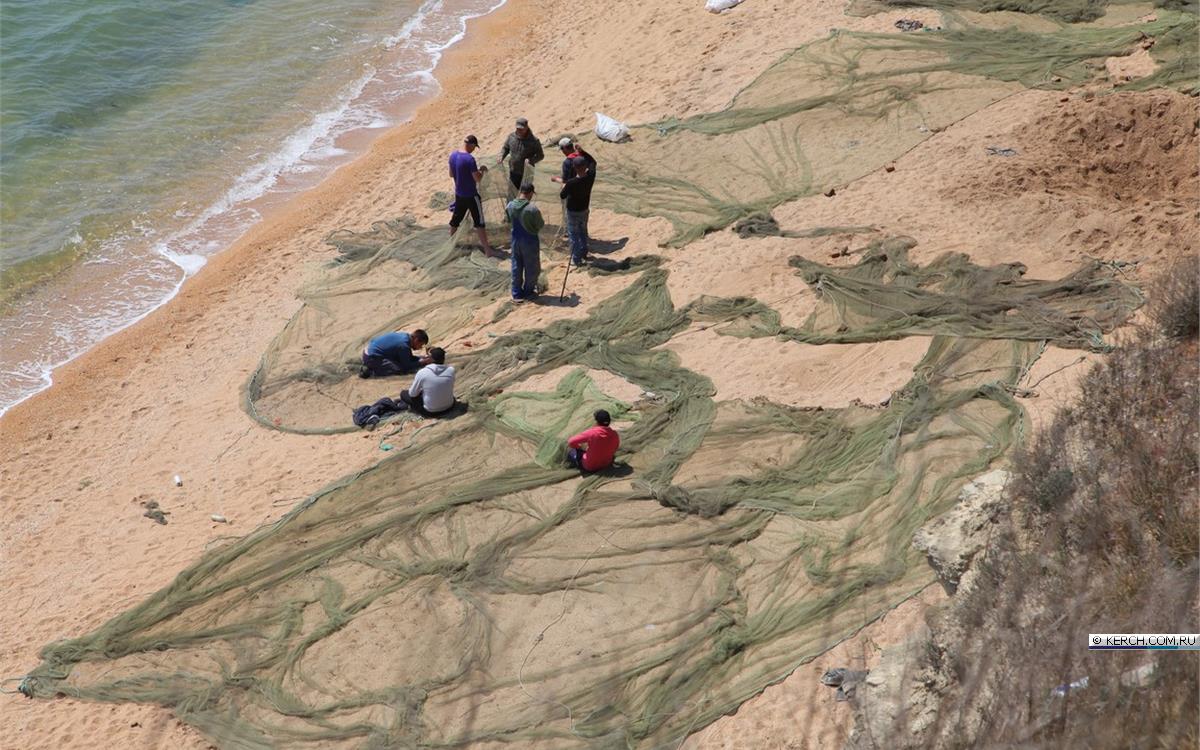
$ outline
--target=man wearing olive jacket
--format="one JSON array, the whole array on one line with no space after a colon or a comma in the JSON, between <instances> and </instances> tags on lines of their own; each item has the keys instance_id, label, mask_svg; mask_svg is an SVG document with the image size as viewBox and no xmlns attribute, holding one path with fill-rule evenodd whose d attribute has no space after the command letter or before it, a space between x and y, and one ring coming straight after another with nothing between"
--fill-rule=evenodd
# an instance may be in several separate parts
<instances>
[{"instance_id":1,"label":"man wearing olive jacket","mask_svg":"<svg viewBox=\"0 0 1200 750\"><path fill-rule=\"evenodd\" d=\"M509 159L509 174L511 187L510 196L527 180L524 176L525 161L532 165L542 161L544 157L543 147L540 142L530 129L527 118L522 117L516 119L516 130L508 136L501 150L500 160Z\"/></svg>"}]
</instances>

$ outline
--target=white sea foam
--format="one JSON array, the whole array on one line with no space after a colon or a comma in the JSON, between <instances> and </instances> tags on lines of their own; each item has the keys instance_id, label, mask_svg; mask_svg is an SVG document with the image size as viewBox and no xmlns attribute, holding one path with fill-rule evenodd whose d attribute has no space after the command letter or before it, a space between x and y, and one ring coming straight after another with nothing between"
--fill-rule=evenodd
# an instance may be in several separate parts
<instances>
[{"instance_id":1,"label":"white sea foam","mask_svg":"<svg viewBox=\"0 0 1200 750\"><path fill-rule=\"evenodd\" d=\"M416 30L424 24L429 14L438 10L443 6L443 0L426 0L401 28L396 34L386 37L382 43L385 48L391 49L412 37Z\"/></svg>"},{"instance_id":2,"label":"white sea foam","mask_svg":"<svg viewBox=\"0 0 1200 750\"><path fill-rule=\"evenodd\" d=\"M232 221L229 213L268 194L284 174L302 162L325 149L334 149L331 139L365 87L375 77L376 69L368 67L362 75L339 93L334 107L318 114L307 124L287 137L277 151L258 161L239 176L225 193L182 228L157 244L155 250L179 267L188 275L192 275L204 265L204 259L197 254L206 251L211 254L214 241L217 248L223 247L232 237L213 240L212 223L219 221L226 229L224 235L238 235L256 215L247 214L242 221Z\"/></svg>"},{"instance_id":3,"label":"white sea foam","mask_svg":"<svg viewBox=\"0 0 1200 750\"><path fill-rule=\"evenodd\" d=\"M326 171L348 152L334 145L338 138L354 130L384 128L395 124L379 110L389 102L368 99L363 96L369 85L386 77L405 82L410 85L391 85L381 96L392 99L397 97L436 93L440 87L433 72L445 51L464 38L468 21L488 14L503 6L506 0L496 0L475 11L439 21L450 24L454 32L447 37L436 33L430 38L421 37L422 32L435 32L429 25L432 16L445 8L445 0L426 0L396 33L383 39L381 45L389 51L416 42L427 57L426 64L418 69L380 71L366 64L363 75L342 90L332 108L318 114L306 125L289 136L275 153L257 162L236 179L232 187L216 202L204 210L187 225L160 243L157 250L189 274L195 273L204 264L182 263L178 260L197 254L196 238L208 234L209 225L219 218L224 219L237 207L267 195L285 175L300 175Z\"/></svg>"},{"instance_id":4,"label":"white sea foam","mask_svg":"<svg viewBox=\"0 0 1200 750\"><path fill-rule=\"evenodd\" d=\"M193 254L182 254L173 252L165 249L162 254L169 260L180 268L186 275L191 276L198 272L207 262L207 258L201 255Z\"/></svg>"}]
</instances>

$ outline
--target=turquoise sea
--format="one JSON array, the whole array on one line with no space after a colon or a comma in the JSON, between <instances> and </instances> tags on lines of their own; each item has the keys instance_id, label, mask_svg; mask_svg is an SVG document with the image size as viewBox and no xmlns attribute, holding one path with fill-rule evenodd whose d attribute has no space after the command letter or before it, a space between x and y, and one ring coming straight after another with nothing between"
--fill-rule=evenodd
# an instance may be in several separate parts
<instances>
[{"instance_id":1,"label":"turquoise sea","mask_svg":"<svg viewBox=\"0 0 1200 750\"><path fill-rule=\"evenodd\" d=\"M350 135L395 124L438 89L432 71L443 51L463 36L467 19L490 12L504 0L166 0L4 0L0 5L0 412L49 385L52 369L163 304L213 254L224 248L258 218L262 207L311 186L350 157L343 145Z\"/></svg>"}]
</instances>

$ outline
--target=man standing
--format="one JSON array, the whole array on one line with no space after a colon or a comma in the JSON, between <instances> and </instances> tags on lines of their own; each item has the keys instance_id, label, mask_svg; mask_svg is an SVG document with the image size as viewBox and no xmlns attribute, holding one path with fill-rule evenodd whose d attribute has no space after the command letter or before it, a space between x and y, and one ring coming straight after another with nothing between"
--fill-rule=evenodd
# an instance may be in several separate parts
<instances>
[{"instance_id":1,"label":"man standing","mask_svg":"<svg viewBox=\"0 0 1200 750\"><path fill-rule=\"evenodd\" d=\"M570 438L567 442L568 446L567 461L572 466L588 472L598 471L609 467L613 462L614 455L620 444L619 434L610 427L611 417L605 409L594 411L595 426Z\"/></svg>"},{"instance_id":2,"label":"man standing","mask_svg":"<svg viewBox=\"0 0 1200 750\"><path fill-rule=\"evenodd\" d=\"M579 147L568 137L563 137L558 144L560 150L564 157L561 167L561 172L560 176L551 176L551 181L559 183L564 183L574 174L573 159L577 156L581 155Z\"/></svg>"},{"instance_id":3,"label":"man standing","mask_svg":"<svg viewBox=\"0 0 1200 750\"><path fill-rule=\"evenodd\" d=\"M532 202L535 189L532 182L526 181L520 187L518 197L508 204L506 212L512 231L511 235L512 241L511 264L512 276L511 291L514 302L520 303L537 298L537 283L540 272L540 245L538 233L544 226L545 222L538 207Z\"/></svg>"},{"instance_id":4,"label":"man standing","mask_svg":"<svg viewBox=\"0 0 1200 750\"><path fill-rule=\"evenodd\" d=\"M565 210L565 219L571 247L571 263L578 266L586 262L588 247L588 219L591 193L596 177L596 160L580 148L579 155L572 158L573 175L566 180L560 194L560 198L566 201Z\"/></svg>"},{"instance_id":5,"label":"man standing","mask_svg":"<svg viewBox=\"0 0 1200 750\"><path fill-rule=\"evenodd\" d=\"M488 241L484 220L482 202L478 189L478 185L488 168L477 165L472 153L478 146L478 141L475 135L468 135L464 140L463 150L452 152L449 158L449 173L455 185L455 196L450 223L450 231L452 235L456 232L465 214L469 212L484 252L487 257L494 257L494 252Z\"/></svg>"},{"instance_id":6,"label":"man standing","mask_svg":"<svg viewBox=\"0 0 1200 750\"><path fill-rule=\"evenodd\" d=\"M363 352L359 376L365 378L398 375L413 372L431 360L427 358L418 358L412 350L425 348L428 343L428 336L424 330L418 329L411 333L396 331L383 334L370 340Z\"/></svg>"},{"instance_id":7,"label":"man standing","mask_svg":"<svg viewBox=\"0 0 1200 750\"><path fill-rule=\"evenodd\" d=\"M526 118L521 117L516 119L514 132L508 136L501 150L500 160L509 159L509 179L513 189L518 189L524 182L532 180L530 176L524 175L525 162L533 165L543 160L544 156L543 148L540 142L531 131Z\"/></svg>"},{"instance_id":8,"label":"man standing","mask_svg":"<svg viewBox=\"0 0 1200 750\"><path fill-rule=\"evenodd\" d=\"M415 413L431 416L447 412L454 404L455 367L445 365L445 351L437 346L429 350L431 363L422 368L416 375L410 388L400 393L400 399Z\"/></svg>"}]
</instances>

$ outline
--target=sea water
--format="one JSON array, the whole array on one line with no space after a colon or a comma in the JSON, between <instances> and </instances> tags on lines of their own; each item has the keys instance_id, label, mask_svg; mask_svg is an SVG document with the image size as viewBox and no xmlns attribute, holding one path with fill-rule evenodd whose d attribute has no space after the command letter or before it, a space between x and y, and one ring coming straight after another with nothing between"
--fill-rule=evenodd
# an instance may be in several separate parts
<instances>
[{"instance_id":1,"label":"sea water","mask_svg":"<svg viewBox=\"0 0 1200 750\"><path fill-rule=\"evenodd\" d=\"M107 336L139 320L174 295L185 280L259 218L263 206L310 187L350 157L343 144L356 133L389 127L438 90L432 72L442 52L464 35L466 20L495 10L504 0L56 0L4 0L0 5L0 413L50 384L51 371Z\"/></svg>"}]
</instances>

